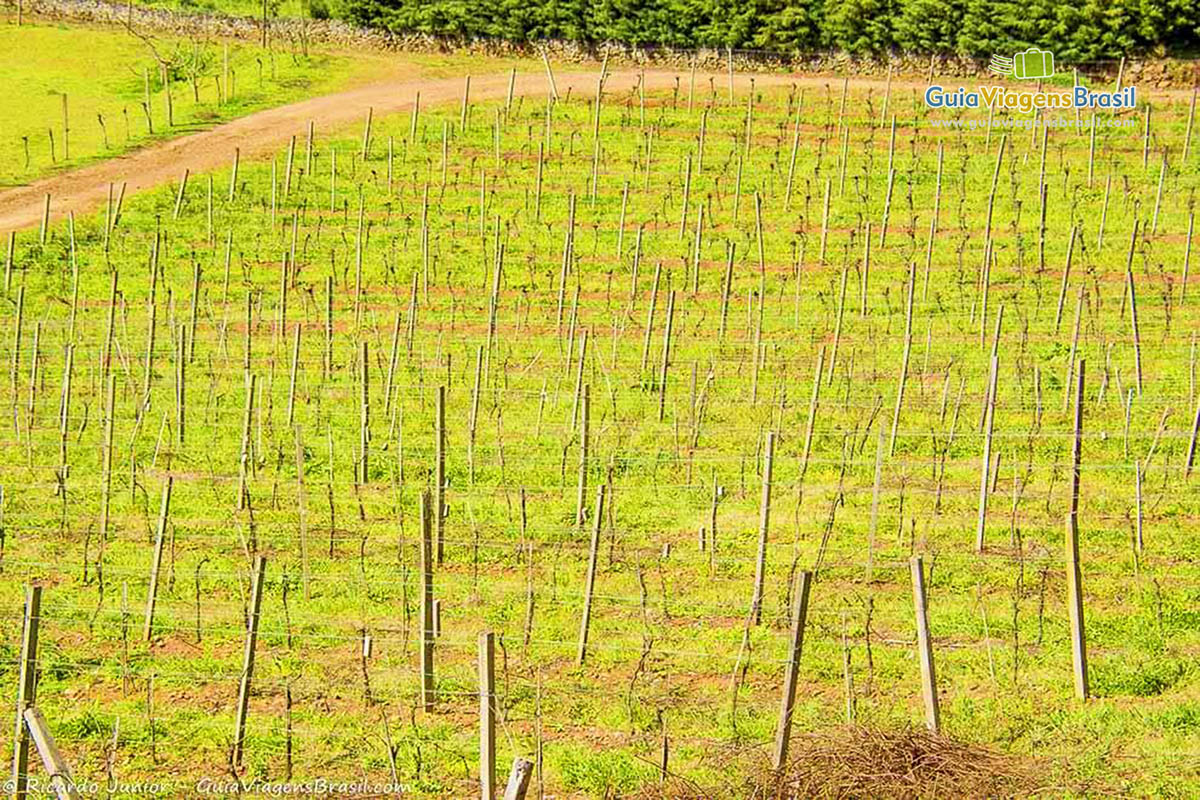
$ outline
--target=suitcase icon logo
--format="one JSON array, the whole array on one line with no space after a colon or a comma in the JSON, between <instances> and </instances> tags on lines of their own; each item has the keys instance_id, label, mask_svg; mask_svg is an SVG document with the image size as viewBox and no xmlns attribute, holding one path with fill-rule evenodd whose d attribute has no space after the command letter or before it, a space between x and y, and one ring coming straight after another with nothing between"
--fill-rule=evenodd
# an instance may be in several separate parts
<instances>
[{"instance_id":1,"label":"suitcase icon logo","mask_svg":"<svg viewBox=\"0 0 1200 800\"><path fill-rule=\"evenodd\" d=\"M1016 53L1011 58L997 55L992 56L989 69L996 73L1020 79L1039 79L1052 77L1054 73L1054 58L1052 52L1031 47L1024 51Z\"/></svg>"}]
</instances>

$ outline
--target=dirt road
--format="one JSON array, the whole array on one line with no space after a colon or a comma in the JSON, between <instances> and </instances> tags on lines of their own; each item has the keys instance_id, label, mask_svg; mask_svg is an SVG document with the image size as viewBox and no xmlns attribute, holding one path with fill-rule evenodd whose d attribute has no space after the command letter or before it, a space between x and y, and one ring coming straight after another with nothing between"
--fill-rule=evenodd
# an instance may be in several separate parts
<instances>
[{"instance_id":1,"label":"dirt road","mask_svg":"<svg viewBox=\"0 0 1200 800\"><path fill-rule=\"evenodd\" d=\"M208 130L160 143L104 162L40 179L30 184L0 192L0 232L39 225L44 210L46 194L50 194L52 222L73 212L78 215L104 207L111 184L127 183L126 196L170 182L178 182L185 169L195 174L231 164L236 147L245 161L278 150L294 135L302 139L311 120L319 136L337 127L364 120L369 107L376 116L410 110L419 91L422 108L431 104L462 101L463 78L396 80L387 81L255 113ZM471 76L471 101L503 99L508 94L509 74ZM594 94L598 71L554 74L558 95ZM550 89L545 73L517 74L515 96L544 96ZM604 86L607 93L621 93L636 87L639 73L632 70L610 72ZM687 75L665 71L646 71L645 77L647 89L672 88L678 76L686 87ZM799 80L785 75L756 75L754 84L761 87L783 85ZM735 76L735 88L746 88L751 76ZM697 92L708 85L708 75L697 76ZM728 76L714 76L717 87L727 88Z\"/></svg>"}]
</instances>

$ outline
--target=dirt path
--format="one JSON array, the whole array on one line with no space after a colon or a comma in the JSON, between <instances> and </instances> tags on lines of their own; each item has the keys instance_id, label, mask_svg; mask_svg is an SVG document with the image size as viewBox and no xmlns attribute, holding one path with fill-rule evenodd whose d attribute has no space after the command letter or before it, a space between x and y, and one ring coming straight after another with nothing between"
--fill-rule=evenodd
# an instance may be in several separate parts
<instances>
[{"instance_id":1,"label":"dirt path","mask_svg":"<svg viewBox=\"0 0 1200 800\"><path fill-rule=\"evenodd\" d=\"M104 207L111 184L127 183L126 197L162 184L177 182L186 168L194 174L230 165L236 147L244 161L276 151L293 136L304 137L309 121L314 122L318 136L340 126L364 120L369 107L376 116L410 110L419 91L421 105L462 101L463 78L385 81L248 115L217 127L158 144L110 160L38 180L0 193L0 232L39 225L44 210L46 194L51 196L51 220L63 218L69 212L81 214ZM503 99L507 94L510 75L506 73L471 77L471 99L475 101ZM555 74L558 95L594 94L597 71ZM544 73L517 74L515 96L544 96L550 89ZM637 86L637 71L611 71L605 85L608 93L625 92ZM645 74L647 89L672 88L679 73L648 70ZM800 79L784 75L756 75L756 87L785 85ZM749 85L750 76L736 76L735 87L744 88ZM697 91L708 82L708 75L697 76ZM727 87L728 76L714 76L719 87Z\"/></svg>"}]
</instances>

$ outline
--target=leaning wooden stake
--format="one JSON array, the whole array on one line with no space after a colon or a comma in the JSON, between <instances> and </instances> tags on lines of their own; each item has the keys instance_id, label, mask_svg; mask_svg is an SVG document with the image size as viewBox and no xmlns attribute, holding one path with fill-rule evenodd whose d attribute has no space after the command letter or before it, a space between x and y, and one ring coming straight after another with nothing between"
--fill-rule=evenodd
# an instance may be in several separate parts
<instances>
[{"instance_id":1,"label":"leaning wooden stake","mask_svg":"<svg viewBox=\"0 0 1200 800\"><path fill-rule=\"evenodd\" d=\"M37 706L29 706L23 713L23 720L31 738L42 759L44 767L49 776L49 782L58 800L78 800L81 796L71 775L68 764L60 752L45 720Z\"/></svg>"},{"instance_id":2,"label":"leaning wooden stake","mask_svg":"<svg viewBox=\"0 0 1200 800\"><path fill-rule=\"evenodd\" d=\"M813 573L805 570L798 575L792 619L790 655L785 669L784 686L773 756L773 769L779 771L783 769L786 762L791 730L796 688L798 681L799 664L801 655Z\"/></svg>"},{"instance_id":3,"label":"leaning wooden stake","mask_svg":"<svg viewBox=\"0 0 1200 800\"><path fill-rule=\"evenodd\" d=\"M1074 681L1076 696L1083 701L1089 697L1089 689L1079 549L1078 518L1082 444L1083 410L1085 378L1085 362L1081 359L1078 365L1076 386L1070 503L1066 523L1066 557L1067 561L1068 607L1070 619Z\"/></svg>"},{"instance_id":4,"label":"leaning wooden stake","mask_svg":"<svg viewBox=\"0 0 1200 800\"><path fill-rule=\"evenodd\" d=\"M26 591L17 701L17 712L15 728L12 785L14 799L23 800L27 797L29 750L30 739L24 721L24 712L35 705L36 697L40 610L42 587L37 585L27 585Z\"/></svg>"},{"instance_id":5,"label":"leaning wooden stake","mask_svg":"<svg viewBox=\"0 0 1200 800\"><path fill-rule=\"evenodd\" d=\"M514 759L504 795L502 800L525 800L530 777L534 769L534 762L518 757Z\"/></svg>"},{"instance_id":6,"label":"leaning wooden stake","mask_svg":"<svg viewBox=\"0 0 1200 800\"><path fill-rule=\"evenodd\" d=\"M599 539L603 517L605 484L600 484L597 488L595 513L589 550L589 558L585 582L584 602L578 646L577 659L577 664L582 667L586 660L591 611L598 555Z\"/></svg>"},{"instance_id":7,"label":"leaning wooden stake","mask_svg":"<svg viewBox=\"0 0 1200 800\"><path fill-rule=\"evenodd\" d=\"M261 611L261 605L265 574L266 557L258 554L255 559L252 582L249 615L239 693L232 761L235 768L240 768L245 745L245 731L254 662L255 648Z\"/></svg>"},{"instance_id":8,"label":"leaning wooden stake","mask_svg":"<svg viewBox=\"0 0 1200 800\"><path fill-rule=\"evenodd\" d=\"M495 691L495 634L489 631L480 633L478 656L480 714L480 792L481 800L493 800L496 781L496 721L497 705Z\"/></svg>"},{"instance_id":9,"label":"leaning wooden stake","mask_svg":"<svg viewBox=\"0 0 1200 800\"><path fill-rule=\"evenodd\" d=\"M152 636L156 597L162 558L173 483L173 477L168 475L167 480L163 487L161 503L150 574L144 625L143 640L150 641Z\"/></svg>"},{"instance_id":10,"label":"leaning wooden stake","mask_svg":"<svg viewBox=\"0 0 1200 800\"><path fill-rule=\"evenodd\" d=\"M761 614L763 598L763 586L765 578L767 540L768 536L775 439L775 432L771 431L766 436L764 454L760 511L758 547L751 613L753 624L757 625L761 623Z\"/></svg>"},{"instance_id":11,"label":"leaning wooden stake","mask_svg":"<svg viewBox=\"0 0 1200 800\"><path fill-rule=\"evenodd\" d=\"M929 629L925 580L922 557L916 555L910 562L915 613L917 626L917 644L922 676L922 691L926 715L926 723L929 730L937 734L940 727L940 718L932 644Z\"/></svg>"}]
</instances>

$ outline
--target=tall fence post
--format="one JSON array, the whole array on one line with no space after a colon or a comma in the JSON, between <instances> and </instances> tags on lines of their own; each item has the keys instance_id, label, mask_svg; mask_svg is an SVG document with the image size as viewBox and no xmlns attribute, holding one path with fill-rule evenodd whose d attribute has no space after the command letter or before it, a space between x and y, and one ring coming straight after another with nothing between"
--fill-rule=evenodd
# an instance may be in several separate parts
<instances>
[{"instance_id":1,"label":"tall fence post","mask_svg":"<svg viewBox=\"0 0 1200 800\"><path fill-rule=\"evenodd\" d=\"M928 621L925 580L922 557L916 556L910 560L915 615L917 626L917 643L922 679L922 690L927 728L936 734L940 728L940 715L936 683L936 674Z\"/></svg>"},{"instance_id":2,"label":"tall fence post","mask_svg":"<svg viewBox=\"0 0 1200 800\"><path fill-rule=\"evenodd\" d=\"M480 633L478 654L480 714L480 780L481 800L493 800L494 787L496 782L495 769L496 745L495 737L496 711L494 666L495 644L495 634L489 631Z\"/></svg>"},{"instance_id":3,"label":"tall fence post","mask_svg":"<svg viewBox=\"0 0 1200 800\"><path fill-rule=\"evenodd\" d=\"M234 767L240 767L244 750L245 729L253 670L255 649L260 615L266 560L264 556L260 555L255 557L251 593L251 604L245 643L244 660L239 691L233 757Z\"/></svg>"},{"instance_id":4,"label":"tall fence post","mask_svg":"<svg viewBox=\"0 0 1200 800\"><path fill-rule=\"evenodd\" d=\"M785 674L784 687L773 756L773 769L779 771L785 766L790 738L796 688L806 622L812 578L812 572L805 570L800 573L797 580L791 632L791 650Z\"/></svg>"},{"instance_id":5,"label":"tall fence post","mask_svg":"<svg viewBox=\"0 0 1200 800\"><path fill-rule=\"evenodd\" d=\"M24 712L33 705L36 699L36 682L42 586L30 585L26 587L25 609L20 662L16 722L14 737L13 776L13 797L17 800L25 800L27 793L29 750L30 741L24 720Z\"/></svg>"},{"instance_id":6,"label":"tall fence post","mask_svg":"<svg viewBox=\"0 0 1200 800\"><path fill-rule=\"evenodd\" d=\"M1081 462L1085 366L1085 361L1080 360L1077 372L1075 404L1070 505L1066 521L1066 543L1068 603L1070 622L1075 692L1079 699L1086 700L1089 695L1089 688L1079 548L1078 520Z\"/></svg>"},{"instance_id":7,"label":"tall fence post","mask_svg":"<svg viewBox=\"0 0 1200 800\"><path fill-rule=\"evenodd\" d=\"M421 551L422 589L421 612L421 643L420 666L422 678L422 704L426 712L432 712L435 700L434 677L434 642L433 559L434 555L431 499L429 491L424 491L421 498L421 522L422 538Z\"/></svg>"}]
</instances>

